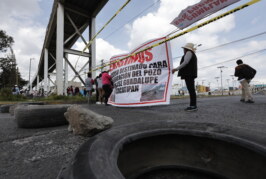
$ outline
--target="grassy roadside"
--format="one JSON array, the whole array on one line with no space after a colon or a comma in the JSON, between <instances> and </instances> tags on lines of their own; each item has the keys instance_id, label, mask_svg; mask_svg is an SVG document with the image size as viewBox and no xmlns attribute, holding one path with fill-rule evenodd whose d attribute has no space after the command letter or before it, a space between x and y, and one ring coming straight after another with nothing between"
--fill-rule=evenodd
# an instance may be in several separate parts
<instances>
[{"instance_id":1,"label":"grassy roadside","mask_svg":"<svg viewBox=\"0 0 266 179\"><path fill-rule=\"evenodd\" d=\"M30 99L26 98L24 99L19 98L19 100L16 100L16 98L14 98L11 100L1 100L1 97L0 100L0 105L10 104L14 104L22 102L43 102L47 104L82 104L87 103L87 98L86 98L82 96L70 96L52 95L48 97L38 97ZM220 97L224 97L229 95L198 95L197 98L203 98ZM169 98L174 99L180 99L189 98L189 96L188 95L184 96L177 96L173 95ZM96 98L94 94L91 99L91 102L94 103ZM236 95L231 95L234 96Z\"/></svg>"}]
</instances>

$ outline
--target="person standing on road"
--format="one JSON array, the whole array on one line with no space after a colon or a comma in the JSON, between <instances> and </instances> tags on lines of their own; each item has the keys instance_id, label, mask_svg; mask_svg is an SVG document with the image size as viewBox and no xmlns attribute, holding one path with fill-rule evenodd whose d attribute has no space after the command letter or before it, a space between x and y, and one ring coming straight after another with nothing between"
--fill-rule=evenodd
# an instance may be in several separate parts
<instances>
[{"instance_id":1,"label":"person standing on road","mask_svg":"<svg viewBox=\"0 0 266 179\"><path fill-rule=\"evenodd\" d=\"M98 98L99 101L98 104L102 104L103 103L103 99L104 93L102 81L102 74L99 74L98 79L97 77L98 90L97 88L98 92L99 95L98 96L99 100Z\"/></svg>"},{"instance_id":2,"label":"person standing on road","mask_svg":"<svg viewBox=\"0 0 266 179\"><path fill-rule=\"evenodd\" d=\"M107 103L110 96L112 92L112 78L108 73L108 71L103 71L102 74L102 85L103 85L102 87L104 91L104 95L105 99L104 100L106 106L108 105Z\"/></svg>"},{"instance_id":3,"label":"person standing on road","mask_svg":"<svg viewBox=\"0 0 266 179\"><path fill-rule=\"evenodd\" d=\"M96 93L96 104L99 104L98 98L99 98L98 88L98 84L97 80L99 77L100 76L96 76L96 78L94 80L95 89Z\"/></svg>"},{"instance_id":4,"label":"person standing on road","mask_svg":"<svg viewBox=\"0 0 266 179\"><path fill-rule=\"evenodd\" d=\"M248 65L243 63L244 62L240 59L236 61L236 62L238 66L235 67L235 73L234 75L239 78L238 79L242 87L242 93L240 101L243 102L250 103L254 103L254 101L251 93L249 88L249 84L254 77L257 71Z\"/></svg>"},{"instance_id":5,"label":"person standing on road","mask_svg":"<svg viewBox=\"0 0 266 179\"><path fill-rule=\"evenodd\" d=\"M85 81L85 86L87 91L88 103L90 103L90 99L92 95L93 86L94 82L92 78L92 74L89 72L88 71L87 77Z\"/></svg>"},{"instance_id":6,"label":"person standing on road","mask_svg":"<svg viewBox=\"0 0 266 179\"><path fill-rule=\"evenodd\" d=\"M197 105L196 93L195 88L195 80L197 77L197 57L195 53L196 49L194 44L192 43L188 43L183 47L182 47L184 51L184 54L180 62L180 64L176 69L175 67L172 71L173 75L177 70L178 72L178 76L185 80L186 85L190 96L190 106L185 109L185 111L196 111L198 110Z\"/></svg>"}]
</instances>

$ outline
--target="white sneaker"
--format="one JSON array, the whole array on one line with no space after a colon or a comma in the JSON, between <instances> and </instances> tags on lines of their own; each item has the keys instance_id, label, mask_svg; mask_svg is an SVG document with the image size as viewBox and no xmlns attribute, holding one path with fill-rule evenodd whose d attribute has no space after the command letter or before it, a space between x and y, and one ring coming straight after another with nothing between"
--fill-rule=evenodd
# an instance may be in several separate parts
<instances>
[{"instance_id":1,"label":"white sneaker","mask_svg":"<svg viewBox=\"0 0 266 179\"><path fill-rule=\"evenodd\" d=\"M96 104L101 104L101 102L96 102Z\"/></svg>"}]
</instances>

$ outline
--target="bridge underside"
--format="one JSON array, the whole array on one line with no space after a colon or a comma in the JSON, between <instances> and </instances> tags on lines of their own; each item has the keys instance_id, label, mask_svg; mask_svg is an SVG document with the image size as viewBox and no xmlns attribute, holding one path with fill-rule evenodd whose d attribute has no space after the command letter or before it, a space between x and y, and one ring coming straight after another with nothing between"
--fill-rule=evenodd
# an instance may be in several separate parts
<instances>
[{"instance_id":1,"label":"bridge underside","mask_svg":"<svg viewBox=\"0 0 266 179\"><path fill-rule=\"evenodd\" d=\"M72 69L81 82L85 83L79 75L82 70L88 66L90 70L95 64L95 42L93 42L89 49L89 52L83 53L79 51L71 49L72 47L80 37L84 43L84 44L94 37L95 33L95 20L96 16L108 1L109 0L54 0L54 2L48 26L46 32L45 38L36 75L31 82L33 86L37 86L38 91L40 81L43 80L44 84L43 86L45 91L49 91L49 80L56 86L56 94L62 95L65 91L67 86L68 78L68 71L67 73L68 66ZM69 63L68 58L68 54L80 55L83 56L88 57L88 60L84 67L79 71L76 71L74 67ZM51 81L49 74L54 73L56 74L56 82ZM89 39L86 40L82 35L87 28L89 33L88 35Z\"/></svg>"}]
</instances>

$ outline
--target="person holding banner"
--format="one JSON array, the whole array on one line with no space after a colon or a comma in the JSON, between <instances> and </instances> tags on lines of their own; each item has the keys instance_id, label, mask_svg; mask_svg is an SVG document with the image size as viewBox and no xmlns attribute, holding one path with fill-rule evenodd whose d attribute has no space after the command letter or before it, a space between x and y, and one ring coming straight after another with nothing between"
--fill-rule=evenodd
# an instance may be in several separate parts
<instances>
[{"instance_id":1,"label":"person holding banner","mask_svg":"<svg viewBox=\"0 0 266 179\"><path fill-rule=\"evenodd\" d=\"M102 74L102 87L104 91L104 95L105 99L104 100L106 106L108 106L108 104L107 103L110 96L112 92L112 78L108 73L108 71L103 71Z\"/></svg>"},{"instance_id":2,"label":"person holding banner","mask_svg":"<svg viewBox=\"0 0 266 179\"><path fill-rule=\"evenodd\" d=\"M185 111L196 111L198 110L197 105L196 93L195 88L195 78L197 78L197 57L195 53L196 49L194 44L192 43L188 43L183 47L182 47L184 50L184 54L181 60L180 65L172 70L172 73L176 73L174 72L178 71L178 76L185 80L186 85L190 96L190 106L185 109Z\"/></svg>"}]
</instances>

